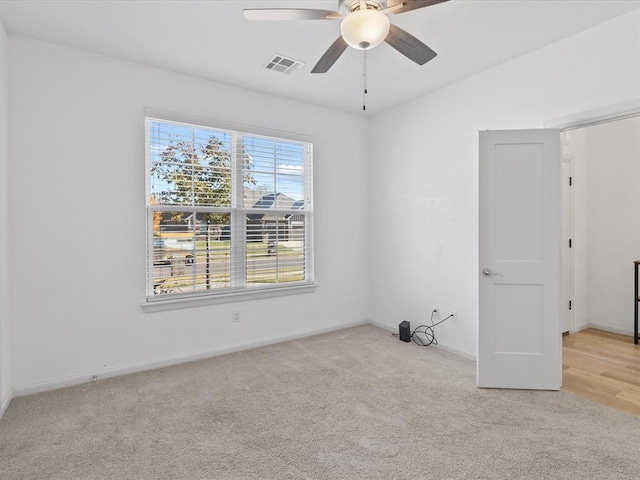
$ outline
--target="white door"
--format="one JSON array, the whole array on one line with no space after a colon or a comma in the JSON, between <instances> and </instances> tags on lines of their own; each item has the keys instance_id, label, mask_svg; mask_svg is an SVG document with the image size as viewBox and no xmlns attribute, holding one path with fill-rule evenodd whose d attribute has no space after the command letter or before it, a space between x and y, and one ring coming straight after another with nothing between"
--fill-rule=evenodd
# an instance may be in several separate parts
<instances>
[{"instance_id":1,"label":"white door","mask_svg":"<svg viewBox=\"0 0 640 480\"><path fill-rule=\"evenodd\" d=\"M559 129L538 130L480 131L480 198L479 221L480 238L479 253L479 302L477 386L484 387L558 390L562 382L560 302L561 150Z\"/></svg>"}]
</instances>

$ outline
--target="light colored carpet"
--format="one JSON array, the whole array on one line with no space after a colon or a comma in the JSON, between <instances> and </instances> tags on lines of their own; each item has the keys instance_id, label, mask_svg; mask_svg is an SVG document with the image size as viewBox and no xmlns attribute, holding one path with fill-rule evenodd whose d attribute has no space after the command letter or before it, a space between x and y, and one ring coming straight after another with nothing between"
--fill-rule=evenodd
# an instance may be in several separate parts
<instances>
[{"instance_id":1,"label":"light colored carpet","mask_svg":"<svg viewBox=\"0 0 640 480\"><path fill-rule=\"evenodd\" d=\"M435 348L402 343L387 332L372 326L362 326L276 345L13 400L0 424L0 479L486 479L636 479L640 477L640 419L563 392L489 390L475 388L475 363Z\"/></svg>"}]
</instances>

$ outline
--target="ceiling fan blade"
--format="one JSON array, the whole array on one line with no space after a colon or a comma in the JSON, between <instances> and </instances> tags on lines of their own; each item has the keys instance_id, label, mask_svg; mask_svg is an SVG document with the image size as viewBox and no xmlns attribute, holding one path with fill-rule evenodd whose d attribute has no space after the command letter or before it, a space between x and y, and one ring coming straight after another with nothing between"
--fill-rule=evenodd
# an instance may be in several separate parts
<instances>
[{"instance_id":1,"label":"ceiling fan blade","mask_svg":"<svg viewBox=\"0 0 640 480\"><path fill-rule=\"evenodd\" d=\"M437 55L436 52L423 43L421 41L404 30L392 24L391 23L389 32L384 42L386 42L402 54L419 65L422 65L431 60Z\"/></svg>"},{"instance_id":2,"label":"ceiling fan blade","mask_svg":"<svg viewBox=\"0 0 640 480\"><path fill-rule=\"evenodd\" d=\"M387 0L387 8L390 12L394 14L398 14L417 9L426 7L440 3L446 2L450 0Z\"/></svg>"},{"instance_id":3,"label":"ceiling fan blade","mask_svg":"<svg viewBox=\"0 0 640 480\"><path fill-rule=\"evenodd\" d=\"M310 20L320 20L341 18L340 12L327 10L307 9L296 9L274 8L272 9L247 9L243 10L244 16L246 20L255 21Z\"/></svg>"},{"instance_id":4,"label":"ceiling fan blade","mask_svg":"<svg viewBox=\"0 0 640 480\"><path fill-rule=\"evenodd\" d=\"M326 73L348 47L348 45L341 35L329 48L320 59L314 67L311 73Z\"/></svg>"}]
</instances>

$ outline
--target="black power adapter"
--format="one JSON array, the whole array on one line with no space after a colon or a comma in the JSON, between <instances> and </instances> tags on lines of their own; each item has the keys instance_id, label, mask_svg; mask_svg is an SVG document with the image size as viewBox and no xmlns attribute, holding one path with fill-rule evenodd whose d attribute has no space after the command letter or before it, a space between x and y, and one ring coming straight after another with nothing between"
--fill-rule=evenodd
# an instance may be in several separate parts
<instances>
[{"instance_id":1,"label":"black power adapter","mask_svg":"<svg viewBox=\"0 0 640 480\"><path fill-rule=\"evenodd\" d=\"M402 341L407 342L411 342L410 322L406 321L402 321L399 325L399 339Z\"/></svg>"}]
</instances>

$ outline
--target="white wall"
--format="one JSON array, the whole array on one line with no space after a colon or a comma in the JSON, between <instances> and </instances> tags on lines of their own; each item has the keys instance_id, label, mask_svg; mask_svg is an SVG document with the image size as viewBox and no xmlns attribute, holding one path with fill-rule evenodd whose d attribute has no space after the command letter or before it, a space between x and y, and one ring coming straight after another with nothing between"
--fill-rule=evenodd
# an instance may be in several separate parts
<instances>
[{"instance_id":1,"label":"white wall","mask_svg":"<svg viewBox=\"0 0 640 480\"><path fill-rule=\"evenodd\" d=\"M632 294L634 286L633 261L640 259L640 117L589 127L588 140L589 197L588 202L588 254L589 324L610 330L633 335L633 307Z\"/></svg>"},{"instance_id":2,"label":"white wall","mask_svg":"<svg viewBox=\"0 0 640 480\"><path fill-rule=\"evenodd\" d=\"M537 128L548 120L637 98L640 81L640 12L635 12L484 72L372 118L370 122L355 116L16 36L9 36L8 76L11 144L0 165L11 174L8 221L0 219L0 231L8 236L9 248L0 243L0 259L6 267L11 252L10 285L1 288L4 323L3 340L7 343L6 324L10 318L11 385L19 394L149 365L348 325L369 318L394 328L401 319L410 319L414 327L427 321L431 306L458 310L458 323L441 325L436 331L441 345L475 356L477 310L478 178L477 155L478 130L489 128ZM316 293L144 315L140 305L144 296L144 166L143 107L306 134L314 137L316 220ZM0 368L8 374L7 349L3 345ZM7 205L7 187L0 185L0 201ZM241 311L242 321L234 325L230 313ZM0 56L6 51L4 34L0 38ZM6 120L5 101L0 111Z\"/></svg>"},{"instance_id":3,"label":"white wall","mask_svg":"<svg viewBox=\"0 0 640 480\"><path fill-rule=\"evenodd\" d=\"M370 126L371 169L370 173L371 285L373 321L392 326L405 317L415 326L427 320L432 306L439 306L445 315L450 308L458 311L458 321L437 327L436 332L440 344L470 355L476 354L478 286L478 130L487 129L542 128L545 121L636 99L640 82L640 10L611 21L488 70L374 117Z\"/></svg>"},{"instance_id":4,"label":"white wall","mask_svg":"<svg viewBox=\"0 0 640 480\"><path fill-rule=\"evenodd\" d=\"M10 401L10 397L9 342L9 274L8 225L8 185L7 126L7 36L4 26L0 22L0 417Z\"/></svg>"},{"instance_id":5,"label":"white wall","mask_svg":"<svg viewBox=\"0 0 640 480\"><path fill-rule=\"evenodd\" d=\"M11 254L11 345L12 385L18 394L89 378L93 373L120 372L162 360L211 353L361 322L368 318L368 200L366 144L368 124L364 118L21 37L9 35L11 160L10 248ZM141 306L145 294L144 107L309 135L314 138L315 252L317 289L315 293L157 313L143 313ZM241 323L232 323L232 311L240 310Z\"/></svg>"}]
</instances>

